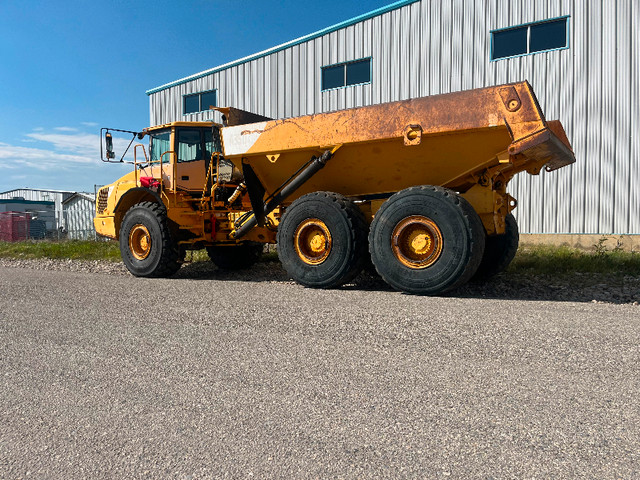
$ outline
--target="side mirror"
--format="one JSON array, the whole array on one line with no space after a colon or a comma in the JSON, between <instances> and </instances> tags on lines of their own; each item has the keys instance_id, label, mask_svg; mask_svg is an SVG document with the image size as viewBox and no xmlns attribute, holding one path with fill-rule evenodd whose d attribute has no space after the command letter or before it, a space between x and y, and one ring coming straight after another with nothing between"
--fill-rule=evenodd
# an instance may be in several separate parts
<instances>
[{"instance_id":1,"label":"side mirror","mask_svg":"<svg viewBox=\"0 0 640 480\"><path fill-rule=\"evenodd\" d=\"M115 158L115 153L113 147L113 142L112 135L108 132L106 132L105 135L106 155L107 159L111 159Z\"/></svg>"}]
</instances>

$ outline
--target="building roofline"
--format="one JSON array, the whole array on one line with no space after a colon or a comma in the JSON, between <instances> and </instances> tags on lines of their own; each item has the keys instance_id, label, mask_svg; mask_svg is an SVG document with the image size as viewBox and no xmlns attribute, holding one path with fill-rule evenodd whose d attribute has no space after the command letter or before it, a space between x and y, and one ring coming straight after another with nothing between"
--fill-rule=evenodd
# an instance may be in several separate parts
<instances>
[{"instance_id":1,"label":"building roofline","mask_svg":"<svg viewBox=\"0 0 640 480\"><path fill-rule=\"evenodd\" d=\"M326 28L268 49L210 69L191 75L146 91L147 96L175 86L207 76L227 69L286 49L314 39L343 28L402 7L419 1L421 0L399 0L393 3Z\"/></svg>"},{"instance_id":2,"label":"building roofline","mask_svg":"<svg viewBox=\"0 0 640 480\"><path fill-rule=\"evenodd\" d=\"M29 188L23 187L25 188L17 188L2 192L0 192L0 196L1 195L21 190L30 191L46 192L55 193L67 193L72 194L77 192L73 191L63 190L45 189L33 188Z\"/></svg>"},{"instance_id":3,"label":"building roofline","mask_svg":"<svg viewBox=\"0 0 640 480\"><path fill-rule=\"evenodd\" d=\"M0 199L0 204L27 204L34 205L32 204L45 205L55 205L55 201L36 200L14 199Z\"/></svg>"},{"instance_id":4,"label":"building roofline","mask_svg":"<svg viewBox=\"0 0 640 480\"><path fill-rule=\"evenodd\" d=\"M95 202L95 197L91 194L86 193L82 192L76 192L68 198L62 202L63 205L68 203L74 199L74 198L79 197L84 198L92 202Z\"/></svg>"}]
</instances>

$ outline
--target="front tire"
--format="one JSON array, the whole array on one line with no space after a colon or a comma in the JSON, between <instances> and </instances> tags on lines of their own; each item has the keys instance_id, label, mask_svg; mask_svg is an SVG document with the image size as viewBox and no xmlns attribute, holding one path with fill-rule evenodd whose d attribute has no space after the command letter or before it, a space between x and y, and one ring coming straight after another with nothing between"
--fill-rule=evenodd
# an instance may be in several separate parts
<instances>
[{"instance_id":1,"label":"front tire","mask_svg":"<svg viewBox=\"0 0 640 480\"><path fill-rule=\"evenodd\" d=\"M451 190L433 186L420 186L403 190L390 197L376 213L370 229L369 239L371 259L381 277L393 288L407 293L425 295L436 295L458 287L468 281L478 268L484 248L485 234L480 218L468 202Z\"/></svg>"},{"instance_id":2,"label":"front tire","mask_svg":"<svg viewBox=\"0 0 640 480\"><path fill-rule=\"evenodd\" d=\"M278 254L284 268L295 281L305 286L319 288L335 288L349 282L362 270L367 253L367 224L363 214L355 204L340 194L329 192L315 192L300 197L287 208L279 225L277 237Z\"/></svg>"},{"instance_id":3,"label":"front tire","mask_svg":"<svg viewBox=\"0 0 640 480\"><path fill-rule=\"evenodd\" d=\"M171 233L168 226L165 207L157 203L151 202L141 202L130 208L126 214L121 225L119 242L122 259L126 267L134 276L143 277L169 277L176 273L180 267L180 257L178 249L172 240Z\"/></svg>"}]
</instances>

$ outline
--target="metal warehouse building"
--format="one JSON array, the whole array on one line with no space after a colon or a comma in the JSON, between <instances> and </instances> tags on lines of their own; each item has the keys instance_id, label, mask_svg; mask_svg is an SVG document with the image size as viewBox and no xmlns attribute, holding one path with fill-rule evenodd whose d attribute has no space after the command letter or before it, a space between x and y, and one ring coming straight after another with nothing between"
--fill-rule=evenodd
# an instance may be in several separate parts
<instances>
[{"instance_id":1,"label":"metal warehouse building","mask_svg":"<svg viewBox=\"0 0 640 480\"><path fill-rule=\"evenodd\" d=\"M54 202L54 206L55 216L52 222L48 220L47 228L49 232L55 231L61 226L63 226L63 202L72 196L76 192L61 190L40 189L26 188L20 188L0 193L0 200L22 199L32 202Z\"/></svg>"},{"instance_id":2,"label":"metal warehouse building","mask_svg":"<svg viewBox=\"0 0 640 480\"><path fill-rule=\"evenodd\" d=\"M404 0L262 52L149 90L151 125L177 121L220 121L218 113L208 110L210 105L235 107L273 118L283 118L527 80L532 84L547 118L561 120L573 145L578 163L549 174L517 176L510 184L510 193L521 201L515 212L522 233L640 234L640 142L639 138L640 82L640 36L636 30L640 22L640 4L634 0Z\"/></svg>"}]
</instances>

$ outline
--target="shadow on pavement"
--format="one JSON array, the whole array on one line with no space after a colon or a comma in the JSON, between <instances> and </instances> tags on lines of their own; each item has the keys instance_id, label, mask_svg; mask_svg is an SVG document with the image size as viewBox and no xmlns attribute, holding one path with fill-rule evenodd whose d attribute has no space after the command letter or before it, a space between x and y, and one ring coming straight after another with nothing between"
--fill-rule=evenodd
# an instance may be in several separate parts
<instances>
[{"instance_id":1,"label":"shadow on pavement","mask_svg":"<svg viewBox=\"0 0 640 480\"><path fill-rule=\"evenodd\" d=\"M471 282L442 296L457 298L478 298L512 300L584 302L599 302L619 304L640 304L640 276L631 276L596 274L589 274L573 272L552 276L505 272L483 283ZM246 270L234 271L220 270L208 261L184 265L174 277L186 279L255 282L293 282L279 262L261 262ZM395 291L378 276L364 271L352 282L342 287L341 290L382 291Z\"/></svg>"}]
</instances>

